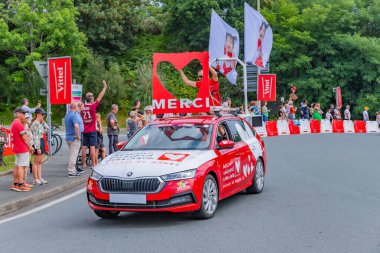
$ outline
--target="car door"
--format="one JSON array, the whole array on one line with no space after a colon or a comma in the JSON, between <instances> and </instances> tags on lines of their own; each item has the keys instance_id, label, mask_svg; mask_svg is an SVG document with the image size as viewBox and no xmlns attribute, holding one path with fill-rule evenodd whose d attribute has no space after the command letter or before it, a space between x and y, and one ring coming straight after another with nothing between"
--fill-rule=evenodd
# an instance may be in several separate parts
<instances>
[{"instance_id":1,"label":"car door","mask_svg":"<svg viewBox=\"0 0 380 253\"><path fill-rule=\"evenodd\" d=\"M230 130L232 140L236 143L233 149L234 157L235 173L234 177L233 186L230 190L230 194L233 194L242 190L242 186L245 182L249 171L248 167L249 163L248 159L249 149L247 145L243 140L244 136L242 134L240 129L241 129L243 125L240 119L236 118L236 119L227 120L228 129Z\"/></svg>"},{"instance_id":2,"label":"car door","mask_svg":"<svg viewBox=\"0 0 380 253\"><path fill-rule=\"evenodd\" d=\"M237 130L239 133L243 141L246 145L247 157L248 159L247 164L243 164L243 172L244 176L243 185L250 185L250 182L251 184L254 173L254 169L256 165L257 160L262 154L262 149L259 141L256 137L254 132L247 122L246 123L243 119L239 125L237 125Z\"/></svg>"},{"instance_id":3,"label":"car door","mask_svg":"<svg viewBox=\"0 0 380 253\"><path fill-rule=\"evenodd\" d=\"M223 140L227 140L234 141L226 121L222 121L217 125L215 139L215 144L216 154L218 155L217 162L218 173L220 189L220 198L222 199L227 197L234 193L235 189L235 178L237 175L237 171L240 170L240 154L235 147L230 149L219 149L218 142ZM226 132L223 137L223 133L220 133L221 130Z\"/></svg>"}]
</instances>

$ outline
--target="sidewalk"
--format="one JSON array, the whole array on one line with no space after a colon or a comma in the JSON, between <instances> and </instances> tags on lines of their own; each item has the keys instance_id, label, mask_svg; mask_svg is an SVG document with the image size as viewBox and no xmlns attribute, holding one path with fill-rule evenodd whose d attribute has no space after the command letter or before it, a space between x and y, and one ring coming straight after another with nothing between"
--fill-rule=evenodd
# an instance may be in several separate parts
<instances>
[{"instance_id":1,"label":"sidewalk","mask_svg":"<svg viewBox=\"0 0 380 253\"><path fill-rule=\"evenodd\" d=\"M50 158L47 163L43 164L42 173L43 178L47 180L49 183L41 186L37 185L33 187L32 191L28 192L15 192L10 189L13 182L13 175L11 174L0 177L0 216L17 210L36 202L50 197L86 182L91 170L87 170L79 178L68 178L67 174L68 174L67 170L68 156L69 152L66 143L63 143L61 150L54 156ZM30 185L33 181L33 177L30 173L28 168L27 180Z\"/></svg>"}]
</instances>

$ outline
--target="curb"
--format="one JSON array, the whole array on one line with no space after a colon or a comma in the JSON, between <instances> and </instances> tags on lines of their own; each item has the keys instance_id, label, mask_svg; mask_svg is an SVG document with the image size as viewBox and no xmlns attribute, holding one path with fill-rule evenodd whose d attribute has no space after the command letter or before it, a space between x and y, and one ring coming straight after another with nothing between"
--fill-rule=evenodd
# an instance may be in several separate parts
<instances>
[{"instance_id":1,"label":"curb","mask_svg":"<svg viewBox=\"0 0 380 253\"><path fill-rule=\"evenodd\" d=\"M75 187L86 182L88 178L89 177L85 177L75 181L73 181L69 184L62 186L57 187L46 191L39 194L37 194L15 201L1 205L0 206L0 216L13 212L29 205L34 203L48 198L58 194Z\"/></svg>"},{"instance_id":2,"label":"curb","mask_svg":"<svg viewBox=\"0 0 380 253\"><path fill-rule=\"evenodd\" d=\"M1 177L12 174L13 172L13 170L7 170L9 171L2 172L0 173L0 177Z\"/></svg>"}]
</instances>

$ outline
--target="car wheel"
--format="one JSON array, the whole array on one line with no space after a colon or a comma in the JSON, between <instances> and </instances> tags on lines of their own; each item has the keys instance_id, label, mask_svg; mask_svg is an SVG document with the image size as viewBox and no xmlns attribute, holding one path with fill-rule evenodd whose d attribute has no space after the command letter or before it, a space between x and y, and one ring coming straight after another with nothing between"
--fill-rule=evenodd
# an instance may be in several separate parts
<instances>
[{"instance_id":1,"label":"car wheel","mask_svg":"<svg viewBox=\"0 0 380 253\"><path fill-rule=\"evenodd\" d=\"M215 178L211 175L207 175L204 182L203 186L201 203L201 207L198 211L194 213L194 216L201 219L208 219L213 217L217 209L218 205L218 187Z\"/></svg>"},{"instance_id":2,"label":"car wheel","mask_svg":"<svg viewBox=\"0 0 380 253\"><path fill-rule=\"evenodd\" d=\"M118 211L106 211L94 210L95 213L98 217L103 218L114 218L118 216L120 212Z\"/></svg>"},{"instance_id":3,"label":"car wheel","mask_svg":"<svg viewBox=\"0 0 380 253\"><path fill-rule=\"evenodd\" d=\"M259 159L256 164L254 177L253 180L252 185L247 188L246 187L246 192L250 194L256 194L261 193L264 187L264 167L263 163L261 159Z\"/></svg>"}]
</instances>

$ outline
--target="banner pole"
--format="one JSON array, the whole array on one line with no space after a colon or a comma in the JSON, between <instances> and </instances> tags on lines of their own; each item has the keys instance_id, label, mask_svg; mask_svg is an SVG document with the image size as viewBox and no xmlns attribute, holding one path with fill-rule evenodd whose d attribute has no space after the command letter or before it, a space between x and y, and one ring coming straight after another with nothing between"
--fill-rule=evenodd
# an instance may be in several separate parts
<instances>
[{"instance_id":1,"label":"banner pole","mask_svg":"<svg viewBox=\"0 0 380 253\"><path fill-rule=\"evenodd\" d=\"M52 127L51 120L51 111L50 94L50 83L49 68L49 64L47 64L47 86L46 84L47 90L47 123L49 127L48 134L48 144L49 146L48 151L48 155L51 156L52 143L52 139L51 128Z\"/></svg>"},{"instance_id":2,"label":"banner pole","mask_svg":"<svg viewBox=\"0 0 380 253\"><path fill-rule=\"evenodd\" d=\"M249 115L248 106L248 95L247 78L247 69L246 64L242 63L241 64L243 67L243 72L244 80L243 78L244 90L244 106L245 114Z\"/></svg>"},{"instance_id":3,"label":"banner pole","mask_svg":"<svg viewBox=\"0 0 380 253\"><path fill-rule=\"evenodd\" d=\"M260 68L257 65L257 85L259 82L259 76L261 72ZM257 99L259 110L261 110L261 101L258 100L258 91L256 91ZM260 12L260 0L257 0L257 10L259 14Z\"/></svg>"}]
</instances>

